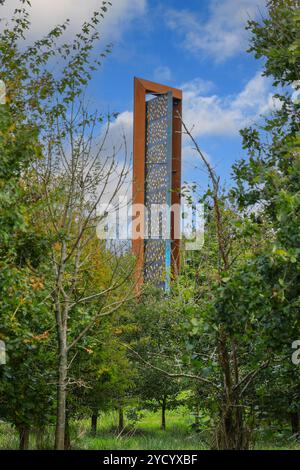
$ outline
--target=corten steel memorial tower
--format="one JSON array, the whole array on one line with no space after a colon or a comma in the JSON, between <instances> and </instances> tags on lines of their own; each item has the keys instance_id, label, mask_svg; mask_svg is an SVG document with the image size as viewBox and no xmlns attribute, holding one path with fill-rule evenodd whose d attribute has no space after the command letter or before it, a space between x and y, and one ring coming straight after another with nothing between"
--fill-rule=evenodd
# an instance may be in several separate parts
<instances>
[{"instance_id":1,"label":"corten steel memorial tower","mask_svg":"<svg viewBox=\"0 0 300 470\"><path fill-rule=\"evenodd\" d=\"M133 233L132 248L137 260L136 273L138 284L145 282L151 282L165 290L169 289L171 275L175 274L179 271L180 263L180 212L179 208L180 200L181 172L181 129L182 91L177 89L138 78L134 78L134 128L133 161ZM153 223L153 207L165 207L165 211L160 213ZM177 211L171 212L171 207L177 207Z\"/></svg>"}]
</instances>

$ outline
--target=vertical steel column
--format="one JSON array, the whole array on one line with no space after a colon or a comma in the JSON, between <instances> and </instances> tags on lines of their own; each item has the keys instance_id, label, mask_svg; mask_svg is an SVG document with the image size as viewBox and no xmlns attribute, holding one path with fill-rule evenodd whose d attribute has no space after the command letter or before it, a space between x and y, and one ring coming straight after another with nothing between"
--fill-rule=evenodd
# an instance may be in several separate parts
<instances>
[{"instance_id":1,"label":"vertical steel column","mask_svg":"<svg viewBox=\"0 0 300 470\"><path fill-rule=\"evenodd\" d=\"M134 79L134 131L133 154L133 236L132 247L133 253L136 257L136 279L138 286L144 281L145 265L147 274L147 258L149 252L145 252L147 245L144 234L145 224L145 218L144 209L147 197L147 164L146 159L147 147L146 138L147 134L146 105L146 94L152 94L158 96L167 95L167 120L168 118L166 149L168 153L166 160L168 164L165 200L169 209L171 205L180 203L181 172L181 126L182 94L181 90L176 89L137 78ZM168 210L166 224L170 234L164 244L165 249L164 256L165 278L163 284L165 290L169 290L171 275L175 275L179 272L180 264L180 214L174 217ZM159 244L153 248L148 244L149 250L154 248L159 254ZM159 268L158 258L155 265Z\"/></svg>"}]
</instances>

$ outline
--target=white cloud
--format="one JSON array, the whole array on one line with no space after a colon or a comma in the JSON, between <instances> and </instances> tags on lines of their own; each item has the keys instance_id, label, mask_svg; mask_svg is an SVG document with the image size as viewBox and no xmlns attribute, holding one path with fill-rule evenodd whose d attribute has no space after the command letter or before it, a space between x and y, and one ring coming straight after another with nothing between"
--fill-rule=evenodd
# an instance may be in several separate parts
<instances>
[{"instance_id":1,"label":"white cloud","mask_svg":"<svg viewBox=\"0 0 300 470\"><path fill-rule=\"evenodd\" d=\"M114 205L118 205L119 199L124 197L131 198L132 174L130 169L131 165L133 118L133 113L130 111L124 111L118 115L114 122L111 123L102 149L102 157L104 162L108 158L103 173L111 171L110 166L113 160L115 164L114 172L108 177L104 176L104 182L107 183L105 190L102 197L102 202L106 211L105 205L110 201L112 205L111 210ZM118 185L120 181L120 176L125 170L126 175L122 179L122 184L115 199L111 200L112 196L115 191L116 185ZM106 126L102 128L100 141L102 146L103 139L106 133L107 128ZM99 187L98 192L103 191L103 182Z\"/></svg>"},{"instance_id":2,"label":"white cloud","mask_svg":"<svg viewBox=\"0 0 300 470\"><path fill-rule=\"evenodd\" d=\"M118 115L116 119L110 126L108 138L106 145L108 148L112 148L114 146L118 149L124 142L124 136L125 138L128 152L128 156L130 156L132 152L132 147L133 125L133 111L124 111Z\"/></svg>"},{"instance_id":3,"label":"white cloud","mask_svg":"<svg viewBox=\"0 0 300 470\"><path fill-rule=\"evenodd\" d=\"M238 94L223 97L216 94L209 94L214 88L213 83L197 78L180 86L183 90L183 118L188 127L193 129L193 134L195 138L206 136L213 136L232 137L237 136L240 129L259 120L260 115L269 113L277 107L278 103L274 98L272 93L271 82L258 72L245 86ZM122 135L125 135L129 157L132 153L133 119L133 112L126 110L118 115L117 119L112 123L108 139L106 145L107 150L111 150L114 145L118 149L122 144ZM186 163L190 162L191 165L196 165L198 160L188 138L184 136L183 141L183 157ZM121 157L123 150L120 150ZM207 157L210 160L209 154Z\"/></svg>"},{"instance_id":4,"label":"white cloud","mask_svg":"<svg viewBox=\"0 0 300 470\"><path fill-rule=\"evenodd\" d=\"M116 157L119 162L127 161L128 165L129 165L132 159L133 129L133 111L125 111L120 113L114 122L110 126L109 130L108 135L105 142L104 151L107 155L112 155L116 153Z\"/></svg>"},{"instance_id":5,"label":"white cloud","mask_svg":"<svg viewBox=\"0 0 300 470\"><path fill-rule=\"evenodd\" d=\"M184 91L184 102L183 118L189 128L193 127L193 133L195 137L204 136L235 136L241 128L258 120L261 114L266 114L277 107L278 103L273 97L270 81L257 73L246 85L241 92L230 96L222 97L215 94L207 96L203 94L203 86L201 80L199 88L197 88L197 79L185 84L181 87Z\"/></svg>"},{"instance_id":6,"label":"white cloud","mask_svg":"<svg viewBox=\"0 0 300 470\"><path fill-rule=\"evenodd\" d=\"M245 29L247 20L256 18L261 10L263 10L266 4L266 0L211 0L209 8L209 18L202 18L188 10L177 10L173 9L166 12L166 22L169 27L180 34L183 38L183 45L185 49L197 56L210 56L217 62L221 62L226 60L247 48L247 43L248 33Z\"/></svg>"},{"instance_id":7,"label":"white cloud","mask_svg":"<svg viewBox=\"0 0 300 470\"><path fill-rule=\"evenodd\" d=\"M212 91L215 87L214 83L213 82L204 80L200 78L197 78L185 83L180 86L184 94L184 99L186 100L192 97L196 94L207 94L207 93Z\"/></svg>"},{"instance_id":8,"label":"white cloud","mask_svg":"<svg viewBox=\"0 0 300 470\"><path fill-rule=\"evenodd\" d=\"M67 18L71 20L70 31L77 32L80 28L81 24L90 17L93 12L101 7L103 1L95 0L31 0L32 8L30 9L32 25L31 28L31 36L37 37L46 33L52 27L59 23L61 23ZM113 0L111 8L108 4L108 10L100 27L103 39L109 42L119 39L124 30L127 29L133 19L143 14L146 10L147 0ZM12 12L16 6L20 5L19 0L9 0L0 10L0 14L2 18L10 18Z\"/></svg>"},{"instance_id":9,"label":"white cloud","mask_svg":"<svg viewBox=\"0 0 300 470\"><path fill-rule=\"evenodd\" d=\"M172 77L172 74L170 68L166 66L158 66L154 71L154 80L158 82L161 82L170 81Z\"/></svg>"}]
</instances>

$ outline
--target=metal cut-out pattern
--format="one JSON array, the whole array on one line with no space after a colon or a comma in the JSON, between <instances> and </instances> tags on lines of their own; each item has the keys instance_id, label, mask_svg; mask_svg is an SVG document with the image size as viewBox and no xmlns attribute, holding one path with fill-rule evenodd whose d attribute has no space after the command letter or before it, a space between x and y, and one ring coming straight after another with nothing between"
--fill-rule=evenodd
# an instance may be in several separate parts
<instances>
[{"instance_id":1,"label":"metal cut-out pattern","mask_svg":"<svg viewBox=\"0 0 300 470\"><path fill-rule=\"evenodd\" d=\"M147 128L147 132L146 145L151 148L153 146L162 143L162 144L167 140L168 132L168 123L167 116L163 118L155 121L148 124Z\"/></svg>"},{"instance_id":2,"label":"metal cut-out pattern","mask_svg":"<svg viewBox=\"0 0 300 470\"><path fill-rule=\"evenodd\" d=\"M146 113L146 117L147 123L149 123L162 118L166 117L166 109L168 105L168 103L169 97L167 92L166 94L162 94L153 99L148 101L147 104Z\"/></svg>"},{"instance_id":3,"label":"metal cut-out pattern","mask_svg":"<svg viewBox=\"0 0 300 470\"><path fill-rule=\"evenodd\" d=\"M148 164L153 163L165 163L167 159L167 149L165 144L161 143L151 148L148 148L147 156L147 160Z\"/></svg>"},{"instance_id":4,"label":"metal cut-out pattern","mask_svg":"<svg viewBox=\"0 0 300 470\"><path fill-rule=\"evenodd\" d=\"M147 169L146 178L146 204L148 199L151 204L153 202L151 195L159 192L163 192L164 202L166 202L166 190L168 183L168 171L167 164L149 164Z\"/></svg>"},{"instance_id":5,"label":"metal cut-out pattern","mask_svg":"<svg viewBox=\"0 0 300 470\"><path fill-rule=\"evenodd\" d=\"M166 237L170 232L170 218L172 170L172 116L173 102L172 93L170 92L159 96L151 100L146 103L146 133L145 174L145 204L147 211L146 219L145 221L147 230L144 245L144 280L153 283L159 288L168 289L168 273L170 269L170 240ZM153 214L154 210L152 206L160 204L167 208L165 212L159 216ZM155 239L151 236L154 232Z\"/></svg>"},{"instance_id":6,"label":"metal cut-out pattern","mask_svg":"<svg viewBox=\"0 0 300 470\"><path fill-rule=\"evenodd\" d=\"M165 244L164 240L145 240L145 247L144 270L144 282L152 282L156 287L161 288L165 287L165 248Z\"/></svg>"}]
</instances>

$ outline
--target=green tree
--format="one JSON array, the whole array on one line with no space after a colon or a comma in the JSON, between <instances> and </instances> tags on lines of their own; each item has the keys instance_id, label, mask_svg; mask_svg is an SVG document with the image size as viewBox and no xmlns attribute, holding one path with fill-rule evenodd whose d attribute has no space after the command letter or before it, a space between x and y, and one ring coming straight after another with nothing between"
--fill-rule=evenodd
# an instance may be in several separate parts
<instances>
[{"instance_id":1,"label":"green tree","mask_svg":"<svg viewBox=\"0 0 300 470\"><path fill-rule=\"evenodd\" d=\"M51 334L52 323L51 314L44 302L49 292L42 279L33 274L30 268L13 267L9 264L1 270L0 280L1 296L0 306L1 310L1 338L6 344L7 359L6 364L1 367L0 396L0 412L1 418L14 425L19 432L20 442L20 449L28 448L30 430L40 436L46 425L54 423L55 411L55 343Z\"/></svg>"},{"instance_id":2,"label":"green tree","mask_svg":"<svg viewBox=\"0 0 300 470\"><path fill-rule=\"evenodd\" d=\"M166 430L166 410L178 407L182 402L179 395L185 385L180 376L180 364L177 364L179 375L174 377L168 375L174 368L174 362L179 361L181 354L181 349L183 340L181 322L183 322L182 313L172 298L165 297L161 292L148 287L141 296L138 302L131 306L132 316L131 320L132 324L128 332L125 331L124 338L130 343L130 347L135 353L131 359L136 359L137 377L134 392L140 402L141 406L145 406L151 409L161 408L161 429Z\"/></svg>"},{"instance_id":3,"label":"green tree","mask_svg":"<svg viewBox=\"0 0 300 470\"><path fill-rule=\"evenodd\" d=\"M107 127L104 131L104 118L100 113L89 110L84 106L82 97L92 74L109 51L109 46L101 53L93 54L99 38L98 26L111 2L102 2L98 9L69 43L62 42L68 22L56 27L41 39L30 45L26 45L26 36L30 28L29 1L20 0L20 8L16 9L10 23L6 25L0 35L1 75L6 82L8 101L13 118L20 116L27 123L34 123L39 132L40 158L32 168L32 174L25 179L25 187L32 186L38 190L34 196L38 201L35 213L30 212L29 221L49 236L48 253L48 263L38 266L38 277L45 276L51 293L46 298L45 304L52 313L57 333L58 387L56 431L56 448L64 449L66 399L68 382L68 355L100 319L113 313L130 293L126 292L121 299L115 292L128 276L125 267L130 264L123 258L108 254L111 259L109 270L101 267L104 250L96 237L96 227L102 216L97 215L97 206L106 192L113 176L117 176L109 202L117 195L127 171L127 163L119 167L115 153L111 156L104 155L103 150L112 117L107 119ZM94 147L96 130L101 135L100 145ZM53 61L59 61L59 66L52 68ZM20 248L26 246L26 240L20 243ZM124 269L117 269L122 262ZM21 256L25 251L21 248Z\"/></svg>"},{"instance_id":4,"label":"green tree","mask_svg":"<svg viewBox=\"0 0 300 470\"><path fill-rule=\"evenodd\" d=\"M243 307L246 289L251 293L248 299L249 305L260 297L264 301L256 303L256 315L260 317L261 335L267 354L274 355L276 361L269 374L278 395L271 404L270 395L273 386L260 387L261 403L269 405L269 412L275 414L275 408L280 415L291 413L292 429L297 429L298 413L296 391L299 385L299 376L291 363L291 344L300 334L299 311L299 210L300 114L300 103L298 98L300 70L300 27L299 2L294 0L268 2L269 16L260 23L252 21L248 25L252 33L251 51L255 53L255 57L264 59L264 74L273 78L274 87L278 87L278 110L259 127L246 128L242 131L243 145L248 152L249 158L238 162L233 167L236 186L232 194L240 210L262 230L266 227L273 228L268 242L252 255L239 276L244 285L243 294L236 300L239 310ZM224 297L227 302L235 296L237 277L231 285L226 285L228 290ZM290 384L290 393L279 386L284 382ZM245 276L250 276L254 282L250 283Z\"/></svg>"}]
</instances>

